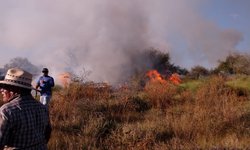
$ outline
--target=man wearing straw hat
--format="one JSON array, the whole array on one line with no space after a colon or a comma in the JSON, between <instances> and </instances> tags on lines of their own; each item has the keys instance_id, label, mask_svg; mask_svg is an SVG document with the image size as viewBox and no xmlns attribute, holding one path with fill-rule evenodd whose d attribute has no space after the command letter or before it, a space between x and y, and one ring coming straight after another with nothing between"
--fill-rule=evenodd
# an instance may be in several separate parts
<instances>
[{"instance_id":1,"label":"man wearing straw hat","mask_svg":"<svg viewBox=\"0 0 250 150\"><path fill-rule=\"evenodd\" d=\"M31 84L32 80L32 75L25 71L17 68L13 68L8 70L3 81L0 81L0 85L2 97L4 103L0 109L0 149L26 149L47 150L47 143L50 137L51 131L51 127L49 119L49 115L47 107L43 105L39 102L34 99L31 94L31 90L34 89Z\"/></svg>"}]
</instances>

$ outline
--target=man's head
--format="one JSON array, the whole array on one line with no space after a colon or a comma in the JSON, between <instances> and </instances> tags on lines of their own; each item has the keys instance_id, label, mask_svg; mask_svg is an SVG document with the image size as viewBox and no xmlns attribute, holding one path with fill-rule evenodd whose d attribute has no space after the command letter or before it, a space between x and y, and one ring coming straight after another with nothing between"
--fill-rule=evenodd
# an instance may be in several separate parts
<instances>
[{"instance_id":1,"label":"man's head","mask_svg":"<svg viewBox=\"0 0 250 150\"><path fill-rule=\"evenodd\" d=\"M42 71L42 72L44 75L48 75L49 70L47 68L43 68Z\"/></svg>"},{"instance_id":2,"label":"man's head","mask_svg":"<svg viewBox=\"0 0 250 150\"><path fill-rule=\"evenodd\" d=\"M34 89L31 84L32 80L32 76L30 73L18 68L12 68L8 70L5 76L4 80L0 81L1 94L3 95L3 100L6 102L12 97L16 94L26 94L30 93L31 89Z\"/></svg>"},{"instance_id":3,"label":"man's head","mask_svg":"<svg viewBox=\"0 0 250 150\"><path fill-rule=\"evenodd\" d=\"M12 98L16 95L27 95L31 93L31 89L22 88L17 86L5 85L0 88L0 92L2 95L2 99L4 103L9 102L11 99Z\"/></svg>"}]
</instances>

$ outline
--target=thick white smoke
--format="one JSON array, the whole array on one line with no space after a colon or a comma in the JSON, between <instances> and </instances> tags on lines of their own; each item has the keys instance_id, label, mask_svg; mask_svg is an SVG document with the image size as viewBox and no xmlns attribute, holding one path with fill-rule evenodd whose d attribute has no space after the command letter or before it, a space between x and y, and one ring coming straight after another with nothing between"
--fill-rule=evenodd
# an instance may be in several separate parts
<instances>
[{"instance_id":1,"label":"thick white smoke","mask_svg":"<svg viewBox=\"0 0 250 150\"><path fill-rule=\"evenodd\" d=\"M66 71L80 71L84 68L92 72L89 77L90 80L116 82L130 74L133 67L131 60L135 58L140 52L150 47L154 47L163 51L170 52L171 60L175 63L184 67L191 67L189 65L200 64L213 66L217 60L222 58L227 55L229 51L234 51L235 47L242 38L241 33L232 29L223 29L199 15L197 7L203 4L198 0L96 0L72 0L68 1L56 0L12 0L6 1L0 0L0 35L1 51L6 50L6 56L11 58L19 56L27 57L32 63L47 66L54 74ZM177 41L184 41L187 51L180 53L173 48Z\"/></svg>"}]
</instances>

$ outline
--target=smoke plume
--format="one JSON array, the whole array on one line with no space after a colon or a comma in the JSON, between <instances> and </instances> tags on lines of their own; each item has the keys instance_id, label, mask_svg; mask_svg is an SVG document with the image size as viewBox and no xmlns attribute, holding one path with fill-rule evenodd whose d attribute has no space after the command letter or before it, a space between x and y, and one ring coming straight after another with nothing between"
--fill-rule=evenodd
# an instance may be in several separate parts
<instances>
[{"instance_id":1,"label":"smoke plume","mask_svg":"<svg viewBox=\"0 0 250 150\"><path fill-rule=\"evenodd\" d=\"M4 1L0 0L0 35L1 51L5 51L6 58L1 58L1 63L8 58L18 57L26 57L33 63L45 66L50 69L52 74L68 71L78 72L84 69L92 71L88 78L97 81L108 81L114 83L121 80L131 74L134 67L140 67L140 61L133 61L146 49L150 47L154 47L170 54L172 62L184 67L189 67L196 64L211 66L215 65L216 61L226 56L230 51L234 51L235 47L242 38L241 32L231 29L223 29L214 23L202 17L199 13L197 7L203 4L198 0L101 0L73 0L69 1L53 0L44 0L40 1L28 0L19 1L17 0ZM177 41L182 41L185 48L185 52L180 52L175 46Z\"/></svg>"}]
</instances>

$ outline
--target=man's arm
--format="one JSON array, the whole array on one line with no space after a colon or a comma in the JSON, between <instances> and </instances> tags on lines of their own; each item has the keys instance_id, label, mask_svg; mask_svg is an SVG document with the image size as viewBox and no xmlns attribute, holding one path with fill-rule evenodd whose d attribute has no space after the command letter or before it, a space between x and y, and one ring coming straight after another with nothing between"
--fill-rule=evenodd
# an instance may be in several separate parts
<instances>
[{"instance_id":1,"label":"man's arm","mask_svg":"<svg viewBox=\"0 0 250 150\"><path fill-rule=\"evenodd\" d=\"M54 87L54 81L53 77L51 77L49 82L51 87Z\"/></svg>"},{"instance_id":2,"label":"man's arm","mask_svg":"<svg viewBox=\"0 0 250 150\"><path fill-rule=\"evenodd\" d=\"M37 80L35 88L38 89L40 87L40 83L41 77Z\"/></svg>"},{"instance_id":3,"label":"man's arm","mask_svg":"<svg viewBox=\"0 0 250 150\"><path fill-rule=\"evenodd\" d=\"M50 122L46 127L45 132L45 139L48 144L48 142L51 136L51 132L52 130Z\"/></svg>"},{"instance_id":4,"label":"man's arm","mask_svg":"<svg viewBox=\"0 0 250 150\"><path fill-rule=\"evenodd\" d=\"M48 110L47 108L47 111L48 123L45 129L45 130L44 134L45 138L47 144L51 136L52 129L50 120L50 116Z\"/></svg>"}]
</instances>

